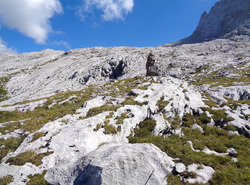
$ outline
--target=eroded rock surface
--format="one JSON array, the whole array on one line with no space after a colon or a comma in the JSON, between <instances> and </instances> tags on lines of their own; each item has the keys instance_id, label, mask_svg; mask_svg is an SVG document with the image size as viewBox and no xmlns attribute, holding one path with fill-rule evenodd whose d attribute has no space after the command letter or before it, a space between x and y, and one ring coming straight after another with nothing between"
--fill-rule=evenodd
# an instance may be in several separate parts
<instances>
[{"instance_id":1,"label":"eroded rock surface","mask_svg":"<svg viewBox=\"0 0 250 185\"><path fill-rule=\"evenodd\" d=\"M151 144L106 144L95 150L76 162L75 167L72 172L70 171L65 172L61 171L61 174L66 173L71 173L72 177L66 181L59 176L55 176L59 173L52 170L49 170L45 177L50 183L55 184L59 183L62 184L81 184L92 185L94 184L99 185L104 184L102 185L119 184L123 185L130 184L150 184L154 185L167 184L166 180L167 176L171 171L174 165L172 158L167 156L165 153L161 152L158 148ZM54 181L50 181L52 177Z\"/></svg>"}]
</instances>

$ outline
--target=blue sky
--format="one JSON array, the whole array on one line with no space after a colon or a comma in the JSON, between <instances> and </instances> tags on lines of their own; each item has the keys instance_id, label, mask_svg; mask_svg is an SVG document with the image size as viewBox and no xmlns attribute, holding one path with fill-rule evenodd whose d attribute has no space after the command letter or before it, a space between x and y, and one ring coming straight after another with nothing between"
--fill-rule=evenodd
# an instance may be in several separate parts
<instances>
[{"instance_id":1,"label":"blue sky","mask_svg":"<svg viewBox=\"0 0 250 185\"><path fill-rule=\"evenodd\" d=\"M151 46L158 46L170 42L174 42L191 35L198 23L201 15L204 11L209 12L210 8L219 0L0 0L0 52L15 52L19 53L37 51L49 48L56 50L62 50L66 51L71 49L101 46L109 47L114 46L134 46L138 47Z\"/></svg>"}]
</instances>

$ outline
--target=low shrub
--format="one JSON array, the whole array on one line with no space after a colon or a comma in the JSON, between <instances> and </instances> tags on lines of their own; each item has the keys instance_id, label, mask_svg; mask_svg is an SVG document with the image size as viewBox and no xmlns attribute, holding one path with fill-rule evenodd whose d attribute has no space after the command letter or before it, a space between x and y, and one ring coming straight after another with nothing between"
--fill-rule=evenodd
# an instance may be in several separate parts
<instances>
[{"instance_id":1,"label":"low shrub","mask_svg":"<svg viewBox=\"0 0 250 185\"><path fill-rule=\"evenodd\" d=\"M189 113L190 114L185 114L182 119L183 126L187 127L191 127L196 121L195 122L194 116Z\"/></svg>"},{"instance_id":2,"label":"low shrub","mask_svg":"<svg viewBox=\"0 0 250 185\"><path fill-rule=\"evenodd\" d=\"M208 115L204 112L205 113L200 114L198 118L203 124L207 124L211 122L211 118L207 116Z\"/></svg>"},{"instance_id":3,"label":"low shrub","mask_svg":"<svg viewBox=\"0 0 250 185\"><path fill-rule=\"evenodd\" d=\"M138 127L134 129L134 136L137 137L146 137L152 135L152 131L153 131L156 125L156 121L155 120L147 119L139 123Z\"/></svg>"}]
</instances>

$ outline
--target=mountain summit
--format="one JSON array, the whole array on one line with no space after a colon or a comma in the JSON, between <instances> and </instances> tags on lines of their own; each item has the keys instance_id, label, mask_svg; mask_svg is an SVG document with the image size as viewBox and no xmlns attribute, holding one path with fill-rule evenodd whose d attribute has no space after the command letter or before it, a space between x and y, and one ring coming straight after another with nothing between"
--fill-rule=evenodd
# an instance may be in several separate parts
<instances>
[{"instance_id":1,"label":"mountain summit","mask_svg":"<svg viewBox=\"0 0 250 185\"><path fill-rule=\"evenodd\" d=\"M234 40L239 37L245 37L245 39L249 39L250 31L250 0L221 0L214 5L211 9L209 13L205 11L202 15L199 23L192 35L184 39L183 39L176 43L177 45L182 44L186 44L199 43L212 40L219 38L229 38Z\"/></svg>"}]
</instances>

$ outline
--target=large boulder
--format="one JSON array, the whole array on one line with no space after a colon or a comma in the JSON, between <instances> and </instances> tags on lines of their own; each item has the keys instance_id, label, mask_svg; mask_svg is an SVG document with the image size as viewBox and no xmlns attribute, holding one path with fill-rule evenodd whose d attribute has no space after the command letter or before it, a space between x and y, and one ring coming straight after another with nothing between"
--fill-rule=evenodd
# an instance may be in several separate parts
<instances>
[{"instance_id":1,"label":"large boulder","mask_svg":"<svg viewBox=\"0 0 250 185\"><path fill-rule=\"evenodd\" d=\"M145 184L160 185L167 184L167 176L171 171L174 165L172 158L167 156L166 154L162 152L155 146L151 144L112 144L103 146L87 155L84 161L83 168L79 175L73 184L90 184L88 185L97 184L95 185L101 184L105 185L116 184L125 185L129 184L138 185Z\"/></svg>"},{"instance_id":2,"label":"large boulder","mask_svg":"<svg viewBox=\"0 0 250 185\"><path fill-rule=\"evenodd\" d=\"M70 182L60 182L60 184L72 184L77 185L81 184L90 185L96 184L94 185L109 185L113 184L126 185L130 184L137 185L147 184L148 185L162 185L167 184L167 176L172 170L175 164L172 158L168 156L155 146L151 144L106 144L91 152L78 161L74 170L68 173L72 177ZM49 179L45 179L49 181L50 183Z\"/></svg>"}]
</instances>

